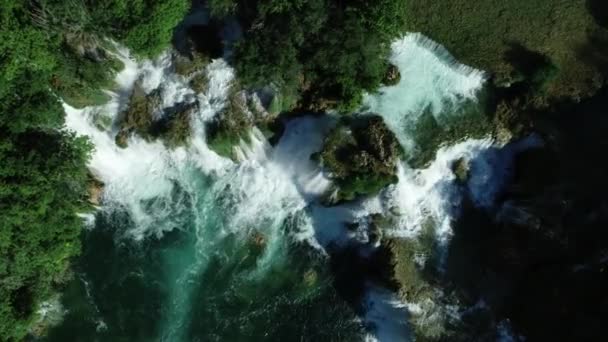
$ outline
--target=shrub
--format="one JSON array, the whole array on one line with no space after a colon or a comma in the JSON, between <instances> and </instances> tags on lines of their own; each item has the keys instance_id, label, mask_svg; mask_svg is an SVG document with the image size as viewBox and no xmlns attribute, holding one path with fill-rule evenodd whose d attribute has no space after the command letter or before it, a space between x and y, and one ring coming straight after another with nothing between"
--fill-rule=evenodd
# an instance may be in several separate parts
<instances>
[{"instance_id":1,"label":"shrub","mask_svg":"<svg viewBox=\"0 0 608 342\"><path fill-rule=\"evenodd\" d=\"M358 196L374 194L386 186L397 182L396 171L397 162L402 155L400 146L395 136L385 125L380 117L374 115L342 120L340 124L331 131L324 143L323 148L319 155L321 164L330 174L338 189L338 201L351 200Z\"/></svg>"}]
</instances>

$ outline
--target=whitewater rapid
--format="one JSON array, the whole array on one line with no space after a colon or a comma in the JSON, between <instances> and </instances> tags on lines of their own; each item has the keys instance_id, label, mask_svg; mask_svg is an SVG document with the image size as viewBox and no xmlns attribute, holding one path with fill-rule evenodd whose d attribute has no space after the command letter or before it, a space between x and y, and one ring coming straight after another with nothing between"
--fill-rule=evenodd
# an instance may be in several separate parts
<instances>
[{"instance_id":1,"label":"whitewater rapid","mask_svg":"<svg viewBox=\"0 0 608 342\"><path fill-rule=\"evenodd\" d=\"M367 245L370 241L368 231L353 232L346 227L346 223L361 222L372 214L398 213L396 223L384 232L388 237L413 238L421 232L423 224L430 219L435 223L435 233L440 255L444 255L452 234L452 224L458 217L463 199L468 195L478 207L491 207L507 176L512 159L517 152L537 142L529 141L500 147L490 137L483 139L465 139L452 146L441 146L434 160L423 169L412 169L405 160L399 164L398 183L385 189L379 196L329 208L321 205L320 200L330 188L331 182L311 159L311 154L320 150L325 136L337 120L330 115L321 118L301 117L287 122L285 132L277 146L271 147L257 128L250 133L250 143L242 143L237 149L238 163L222 157L209 149L206 142L205 125L225 107L230 89L235 79L234 70L222 59L215 60L204 69L210 84L204 93L197 93L188 86L189 78L174 74L170 52L153 61L136 61L122 48L117 54L126 67L115 77L119 88L111 93L112 100L104 106L76 109L64 104L67 128L90 138L95 147L89 168L105 185L101 211L126 210L134 222L127 237L140 241L150 237L159 238L179 225L172 223L174 211L181 203L175 203L176 188L186 191L195 215L197 260L179 275L176 281L184 286L175 297L169 314L173 322L164 333L164 338L182 338L181 330L189 312L178 308L188 303L195 294L187 291L187 284L208 267L209 252L230 235L246 241L259 235L266 247L251 277L264 277L276 261L288 254L286 240L305 242L323 255L329 245ZM412 149L417 145L409 129L428 111L440 122L464 101L475 101L485 82L487 76L481 71L459 64L444 48L419 34L409 34L393 43L391 61L401 72L401 81L395 86L381 88L377 94L368 94L365 99L365 109L381 115L405 149ZM122 113L128 105L129 95L136 82L141 82L146 93L159 90L163 108L198 102L196 115L191 118L192 139L187 146L170 150L160 142L149 142L136 136L130 136L127 148L120 148L114 143ZM401 303L393 293L371 285L363 304L367 313L361 318L371 330L368 338L383 341L409 340L411 336L407 325L408 303ZM459 184L453 171L453 163L461 158L469 163L470 175L465 184ZM107 129L100 129L94 124L100 114L110 118L113 124ZM198 173L211 178L213 183L201 194ZM209 206L222 207L222 218L209 211ZM287 232L283 226L295 217L297 224Z\"/></svg>"}]
</instances>

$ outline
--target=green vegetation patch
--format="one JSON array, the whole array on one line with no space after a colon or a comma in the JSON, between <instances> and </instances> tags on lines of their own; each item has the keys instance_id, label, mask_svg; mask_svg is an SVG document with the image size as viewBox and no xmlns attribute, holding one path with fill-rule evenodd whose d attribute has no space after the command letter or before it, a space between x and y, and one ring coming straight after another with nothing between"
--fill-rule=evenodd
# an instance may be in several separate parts
<instances>
[{"instance_id":1,"label":"green vegetation patch","mask_svg":"<svg viewBox=\"0 0 608 342\"><path fill-rule=\"evenodd\" d=\"M276 84L281 93L301 94L298 103L300 107L317 111L329 109L337 109L342 112L351 112L360 105L363 92L375 90L382 82L386 73L390 40L399 34L402 27L405 10L402 0L395 0L338 2L331 0L294 1L288 0L254 1L238 0L214 0L209 3L212 13L218 18L230 13L236 14L244 28L245 36L236 46L234 61L239 76L248 87L259 87Z\"/></svg>"},{"instance_id":2,"label":"green vegetation patch","mask_svg":"<svg viewBox=\"0 0 608 342\"><path fill-rule=\"evenodd\" d=\"M509 84L524 77L516 64L527 62L527 55L518 53L523 48L543 55L550 59L557 69L556 75L546 86L546 96L550 98L570 97L575 99L592 95L601 85L604 80L598 69L598 64L588 59L592 56L584 51L596 46L595 40L599 36L606 37L606 30L598 25L598 21L589 13L587 0L542 0L534 1L512 0L490 0L472 1L464 0L442 1L407 0L405 7L407 31L420 32L443 44L460 62L492 72L495 76L495 83L499 85Z\"/></svg>"},{"instance_id":3,"label":"green vegetation patch","mask_svg":"<svg viewBox=\"0 0 608 342\"><path fill-rule=\"evenodd\" d=\"M136 134L148 141L153 141L160 138L168 147L172 148L187 145L191 136L191 129L190 125L191 117L198 107L197 103L186 104L182 103L170 108L162 108L162 101L160 97L160 89L156 89L147 95L139 83L136 83L130 97L129 107L123 113L123 117L120 123L120 129L115 138L115 141L118 146L123 148L127 147L127 140L131 134ZM162 111L162 115L156 113Z\"/></svg>"},{"instance_id":4,"label":"green vegetation patch","mask_svg":"<svg viewBox=\"0 0 608 342\"><path fill-rule=\"evenodd\" d=\"M114 74L124 66L109 53L110 47L104 38L113 38L125 43L141 55L151 56L163 50L169 44L174 26L182 19L190 4L188 0L158 1L126 1L122 0L76 1L43 0L38 1L0 0L0 161L0 281L0 341L24 341L28 333L44 334L44 327L32 325L38 320L36 312L43 301L49 300L69 277L70 260L80 253L80 237L83 221L76 213L89 211L95 198L87 193L89 181L87 165L92 147L86 139L64 130L64 115L59 98L76 107L101 104L109 100L103 90L112 88ZM111 123L101 112L97 121L100 129L107 129Z\"/></svg>"},{"instance_id":5,"label":"green vegetation patch","mask_svg":"<svg viewBox=\"0 0 608 342\"><path fill-rule=\"evenodd\" d=\"M234 148L239 145L241 141L249 142L249 136L255 124L254 119L248 110L247 105L247 99L245 94L238 91L234 85L233 89L229 97L228 103L222 112L217 114L215 118L207 125L207 142L210 149L222 156L235 159Z\"/></svg>"},{"instance_id":6,"label":"green vegetation patch","mask_svg":"<svg viewBox=\"0 0 608 342\"><path fill-rule=\"evenodd\" d=\"M110 96L104 91L115 89L114 78L115 73L121 70L124 66L119 60L109 55L102 50L98 52L99 60L95 60L88 57L79 55L76 51L71 50L71 47L64 43L61 48L63 50L57 55L58 59L58 64L52 82L52 87L63 100L70 105L77 108L81 108L94 105L101 105L110 100Z\"/></svg>"},{"instance_id":7,"label":"green vegetation patch","mask_svg":"<svg viewBox=\"0 0 608 342\"><path fill-rule=\"evenodd\" d=\"M329 172L337 187L337 201L351 200L360 195L368 195L376 193L386 186L397 181L396 173L398 160L402 155L402 151L396 137L387 127L381 117L374 115L367 115L350 118L343 118L340 122L329 134L325 140L323 147L318 156L323 167Z\"/></svg>"},{"instance_id":8,"label":"green vegetation patch","mask_svg":"<svg viewBox=\"0 0 608 342\"><path fill-rule=\"evenodd\" d=\"M12 136L0 125L0 158L3 162L0 170L0 273L0 339L4 341L21 340L28 331L30 324L36 317L35 312L40 302L46 300L55 289L62 284L68 275L69 260L80 252L79 236L83 220L74 213L88 209L86 183L88 179L86 165L91 147L85 138L76 138L73 134L39 131L33 128Z\"/></svg>"}]
</instances>

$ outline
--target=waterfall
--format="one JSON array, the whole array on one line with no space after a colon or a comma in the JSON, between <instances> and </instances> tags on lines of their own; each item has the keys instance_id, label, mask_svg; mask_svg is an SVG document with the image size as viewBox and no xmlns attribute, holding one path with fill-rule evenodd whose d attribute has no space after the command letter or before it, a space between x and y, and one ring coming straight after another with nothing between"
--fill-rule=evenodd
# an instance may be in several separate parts
<instances>
[{"instance_id":1,"label":"waterfall","mask_svg":"<svg viewBox=\"0 0 608 342\"><path fill-rule=\"evenodd\" d=\"M392 51L389 61L399 68L401 76L400 82L396 86L381 87L377 94L368 94L363 102L369 111L381 114L387 124L395 134L406 150L411 150L416 145L412 138L412 128L422 115L429 112L440 122L444 120L446 115L451 115L464 101L469 100L475 101L485 82L486 76L484 72L459 63L454 58L445 48L419 33L410 33L392 43Z\"/></svg>"},{"instance_id":2,"label":"waterfall","mask_svg":"<svg viewBox=\"0 0 608 342\"><path fill-rule=\"evenodd\" d=\"M285 289L295 304L324 296L330 277L318 279L317 270L293 257L293 249L302 245L312 246L319 260L324 260L328 246L365 245L369 240L365 232L350 232L345 224L360 221L375 213L398 212L396 223L385 232L391 237L415 237L429 217L435 222L439 249L445 252L450 240L452 223L458 216L463 197L468 194L479 207L490 207L508 172L508 166L516 152L533 143L527 142L502 148L489 139L467 139L452 146L443 146L425 169L413 169L403 160L399 165L398 182L375 197L333 207L322 207L320 200L331 187L331 182L309 157L322 148L323 139L337 121L330 115L318 118L307 116L287 121L285 133L274 148L256 128L236 149L237 163L220 156L207 147L205 125L224 109L235 76L234 71L223 59L215 60L204 69L209 83L204 93L196 93L188 84L188 78L174 74L170 52L154 60L135 61L125 49L119 49L117 55L126 66L116 77L117 89L112 92L112 100L103 106L75 109L64 103L67 128L90 138L95 147L90 165L91 171L105 183L101 215L125 210L132 221L123 237L140 243L191 227L193 243L167 252L161 259L171 259L172 268L159 282L169 298L160 334L164 340L189 340L188 328L196 318L207 322L205 314L229 300L250 304L256 314L271 310L258 300L276 301L273 307L286 303L281 294L247 294L260 283ZM430 112L439 122L465 101L475 101L487 78L483 72L460 64L440 45L419 34L409 34L393 43L391 61L400 69L401 81L395 86L381 88L377 94L367 94L364 104L368 109L381 115L406 150L417 145L410 128L424 112ZM145 92L159 91L162 109L153 115L161 118L164 110L178 104L198 102L196 113L191 119L192 138L187 146L170 149L158 141L151 142L134 135L129 138L127 148L119 148L115 142L121 117L136 82L140 82ZM362 320L377 341L391 341L411 338L407 324L409 303L402 303L390 292L371 285L364 299ZM452 165L460 158L469 162L469 175L464 186L458 183ZM103 130L95 125L101 115L110 119L113 125ZM111 320L105 318L106 332L116 328ZM253 314L238 322L257 322ZM249 250L258 250L260 255L251 256ZM201 323L204 332L212 328ZM234 330L233 326L226 326L224 332Z\"/></svg>"}]
</instances>

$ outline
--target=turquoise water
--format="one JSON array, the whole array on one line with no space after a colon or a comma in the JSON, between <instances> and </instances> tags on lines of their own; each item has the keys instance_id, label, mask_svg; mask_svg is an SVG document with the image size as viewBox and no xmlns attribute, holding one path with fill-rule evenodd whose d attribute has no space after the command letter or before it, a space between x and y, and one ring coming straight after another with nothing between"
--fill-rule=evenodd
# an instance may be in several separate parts
<instances>
[{"instance_id":1,"label":"turquoise water","mask_svg":"<svg viewBox=\"0 0 608 342\"><path fill-rule=\"evenodd\" d=\"M190 89L188 79L175 75L170 55L166 54L153 61L137 62L124 54L125 69L116 77L120 90L107 105L80 110L66 106L66 127L91 138L96 147L89 168L105 183L103 207L97 213L93 225L83 232L83 254L75 263L75 275L61 298L66 312L62 323L49 331L45 341L397 341L411 339L408 317L427 313L420 303L402 303L397 295L366 279L355 258L369 258L377 247L370 237L370 214L394 216L394 224L383 228L383 235L395 238L416 237L429 217L437 224L435 237L442 249L448 247L464 188L455 182L451 166L460 157L471 161L493 144L490 140L469 140L441 149L426 169L412 169L405 160L399 164L399 182L375 197L328 208L320 204L331 192L331 182L310 156L321 149L324 138L337 119L333 116L302 116L289 121L278 144L272 148L257 129L237 150L235 163L210 151L205 140L205 125L223 110L236 75L224 60L215 60L204 70L210 82L204 94ZM412 34L394 42L391 60L405 76L398 84L365 97L365 108L381 115L407 151L415 151L423 147L413 132L423 113L430 113L438 123L448 122L445 116L467 101L474 102L486 79L483 73L457 63L444 48L420 35ZM164 107L195 102L199 111L191 118L192 139L188 147L169 150L161 142L149 142L133 136L126 149L119 149L114 141L122 109L135 82L140 82L146 92L159 91ZM468 189L489 201L494 194L487 191L492 163L473 163ZM348 246L351 253L336 269L336 257L332 266L327 253ZM114 120L114 127L101 132L94 124L101 112ZM410 314L407 304L421 309Z\"/></svg>"},{"instance_id":2,"label":"turquoise water","mask_svg":"<svg viewBox=\"0 0 608 342\"><path fill-rule=\"evenodd\" d=\"M272 215L251 221L252 227L232 227L234 213L229 206L232 200L230 190L218 191L217 185L223 183L190 169L194 193L176 186L168 197L151 200L145 206L151 213L163 207L171 214L158 220L157 224L170 226L171 230L159 237L152 235L138 242L127 234L135 225L127 212L116 209L98 213L94 228L83 232L83 253L76 266L75 276L64 293L63 302L67 312L62 324L50 331L46 341L249 341L253 340L282 341L297 337L301 340L350 341L362 339L363 330L352 309L334 290L326 258L310 246L291 237L291 233L307 221L305 210Z\"/></svg>"}]
</instances>

